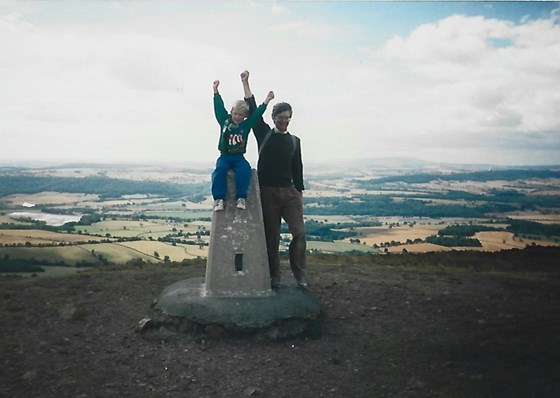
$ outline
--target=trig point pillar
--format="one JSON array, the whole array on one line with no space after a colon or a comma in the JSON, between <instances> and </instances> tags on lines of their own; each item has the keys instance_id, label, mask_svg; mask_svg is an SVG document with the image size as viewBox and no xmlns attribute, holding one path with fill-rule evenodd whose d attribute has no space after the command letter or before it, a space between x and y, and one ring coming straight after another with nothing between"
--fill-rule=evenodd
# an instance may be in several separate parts
<instances>
[{"instance_id":1,"label":"trig point pillar","mask_svg":"<svg viewBox=\"0 0 560 398\"><path fill-rule=\"evenodd\" d=\"M254 296L271 295L270 278L258 181L256 170L253 170L245 210L237 209L235 196L236 192L235 175L233 171L229 171L227 176L228 188L224 210L213 213L205 281L205 295L210 296Z\"/></svg>"}]
</instances>

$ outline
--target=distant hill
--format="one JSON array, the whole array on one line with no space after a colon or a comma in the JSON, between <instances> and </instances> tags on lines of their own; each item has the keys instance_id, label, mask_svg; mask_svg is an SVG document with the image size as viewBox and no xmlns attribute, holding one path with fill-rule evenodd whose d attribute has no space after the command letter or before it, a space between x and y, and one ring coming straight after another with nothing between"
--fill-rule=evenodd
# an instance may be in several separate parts
<instances>
[{"instance_id":1,"label":"distant hill","mask_svg":"<svg viewBox=\"0 0 560 398\"><path fill-rule=\"evenodd\" d=\"M102 197L111 198L116 198L132 194L148 194L175 197L179 197L191 195L198 195L209 190L208 184L180 184L150 180L144 181L137 181L96 176L92 176L80 178L62 177L44 177L24 175L12 175L4 176L0 175L0 196L20 193L31 194L47 191L98 194Z\"/></svg>"},{"instance_id":2,"label":"distant hill","mask_svg":"<svg viewBox=\"0 0 560 398\"><path fill-rule=\"evenodd\" d=\"M509 165L509 166L490 164L473 164L455 163L433 162L415 158L405 157L388 157L386 158L364 158L348 160L343 160L335 162L311 163L305 163L306 170L311 172L324 171L336 171L343 174L353 174L360 169L381 170L391 170L395 172L403 172L407 171L424 172L434 171L443 172L466 172L496 170L535 170L560 169L560 165L535 166L525 165Z\"/></svg>"},{"instance_id":3,"label":"distant hill","mask_svg":"<svg viewBox=\"0 0 560 398\"><path fill-rule=\"evenodd\" d=\"M483 171L465 172L437 173L418 173L405 175L391 176L378 178L363 182L367 184L380 184L393 182L416 183L428 183L435 180L452 181L476 181L483 182L500 180L507 181L537 179L560 178L560 170L554 170L537 168L531 169L507 169L497 170L491 169Z\"/></svg>"}]
</instances>

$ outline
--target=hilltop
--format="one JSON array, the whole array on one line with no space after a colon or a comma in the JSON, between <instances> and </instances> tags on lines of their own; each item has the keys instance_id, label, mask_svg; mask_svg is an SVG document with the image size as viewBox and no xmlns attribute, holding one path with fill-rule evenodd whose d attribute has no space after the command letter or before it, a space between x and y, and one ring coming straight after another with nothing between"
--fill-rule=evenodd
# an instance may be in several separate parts
<instances>
[{"instance_id":1,"label":"hilltop","mask_svg":"<svg viewBox=\"0 0 560 398\"><path fill-rule=\"evenodd\" d=\"M525 249L488 253L466 252L338 256L325 254L310 256L311 291L319 297L324 309L322 337L273 342L257 341L249 337L234 339L209 335L183 336L161 333L158 339L150 339L134 330L149 309L151 303L167 285L183 279L204 276L204 263L131 266L116 268L106 267L62 277L6 278L0 281L1 335L0 396L83 397L119 396L126 397L160 396L175 397L382 397L556 397L560 395L559 373L560 341L560 272L557 264L560 248L529 247Z\"/></svg>"}]
</instances>

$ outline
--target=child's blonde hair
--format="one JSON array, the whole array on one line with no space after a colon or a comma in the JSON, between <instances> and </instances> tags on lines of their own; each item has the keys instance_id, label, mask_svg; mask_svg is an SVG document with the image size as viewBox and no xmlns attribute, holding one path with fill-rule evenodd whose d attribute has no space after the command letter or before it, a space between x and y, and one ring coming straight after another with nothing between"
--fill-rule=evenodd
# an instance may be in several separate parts
<instances>
[{"instance_id":1,"label":"child's blonde hair","mask_svg":"<svg viewBox=\"0 0 560 398\"><path fill-rule=\"evenodd\" d=\"M250 114L249 113L249 107L245 100L238 100L236 101L235 101L233 105L232 110L234 109L238 111L242 112L246 115Z\"/></svg>"}]
</instances>

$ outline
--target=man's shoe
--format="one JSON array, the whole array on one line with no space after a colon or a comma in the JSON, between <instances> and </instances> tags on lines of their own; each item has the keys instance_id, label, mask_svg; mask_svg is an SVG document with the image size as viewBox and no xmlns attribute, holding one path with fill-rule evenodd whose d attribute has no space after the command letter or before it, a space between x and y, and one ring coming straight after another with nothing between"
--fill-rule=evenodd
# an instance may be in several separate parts
<instances>
[{"instance_id":1,"label":"man's shoe","mask_svg":"<svg viewBox=\"0 0 560 398\"><path fill-rule=\"evenodd\" d=\"M224 210L224 200L222 199L216 199L214 203L214 211L220 211Z\"/></svg>"},{"instance_id":2,"label":"man's shoe","mask_svg":"<svg viewBox=\"0 0 560 398\"><path fill-rule=\"evenodd\" d=\"M281 280L282 279L273 277L272 279L271 277L271 288L274 289L279 289L281 285Z\"/></svg>"},{"instance_id":3,"label":"man's shoe","mask_svg":"<svg viewBox=\"0 0 560 398\"><path fill-rule=\"evenodd\" d=\"M297 279L297 287L304 289L308 289L309 285L309 284L306 277L304 276L300 277L302 278Z\"/></svg>"},{"instance_id":4,"label":"man's shoe","mask_svg":"<svg viewBox=\"0 0 560 398\"><path fill-rule=\"evenodd\" d=\"M246 200L243 198L238 198L237 201L236 208L238 209L245 210L246 208Z\"/></svg>"}]
</instances>

